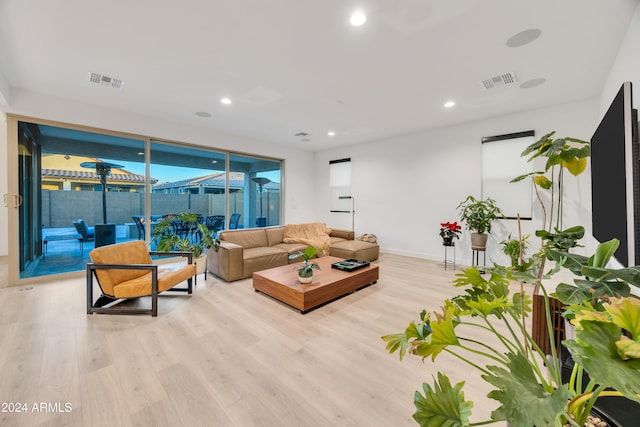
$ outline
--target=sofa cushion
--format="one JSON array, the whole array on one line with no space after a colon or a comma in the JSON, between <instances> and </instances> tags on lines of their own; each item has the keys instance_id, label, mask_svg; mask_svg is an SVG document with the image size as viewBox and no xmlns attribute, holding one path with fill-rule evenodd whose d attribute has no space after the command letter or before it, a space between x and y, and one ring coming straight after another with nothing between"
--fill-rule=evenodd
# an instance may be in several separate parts
<instances>
[{"instance_id":1,"label":"sofa cushion","mask_svg":"<svg viewBox=\"0 0 640 427\"><path fill-rule=\"evenodd\" d=\"M288 263L288 253L281 249L273 247L263 246L265 247L248 248L250 249L245 248L243 253L244 269L244 277L250 277L254 272L289 264Z\"/></svg>"},{"instance_id":2,"label":"sofa cushion","mask_svg":"<svg viewBox=\"0 0 640 427\"><path fill-rule=\"evenodd\" d=\"M115 245L107 245L93 249L90 253L90 257L93 263L98 264L153 264L145 242L141 240L137 240L118 244L116 250L114 250ZM114 287L118 284L136 279L149 274L149 270L115 269L112 270L100 269L95 272L102 290L107 295L114 296Z\"/></svg>"},{"instance_id":3,"label":"sofa cushion","mask_svg":"<svg viewBox=\"0 0 640 427\"><path fill-rule=\"evenodd\" d=\"M330 236L331 241L331 245L333 245L339 242L343 242L343 241L347 240L347 239L340 237L338 237Z\"/></svg>"},{"instance_id":4,"label":"sofa cushion","mask_svg":"<svg viewBox=\"0 0 640 427\"><path fill-rule=\"evenodd\" d=\"M304 252L307 246L307 245L300 243L279 243L273 247L281 249L287 252L288 256L302 252ZM295 259L290 259L289 262L290 263L300 262L300 258Z\"/></svg>"},{"instance_id":5,"label":"sofa cushion","mask_svg":"<svg viewBox=\"0 0 640 427\"><path fill-rule=\"evenodd\" d=\"M355 240L344 240L346 241L336 243L330 247L330 255L333 256L346 259L353 259L371 261L378 259L379 255L379 246L376 244Z\"/></svg>"},{"instance_id":6,"label":"sofa cushion","mask_svg":"<svg viewBox=\"0 0 640 427\"><path fill-rule=\"evenodd\" d=\"M249 248L264 247L269 246L265 229L261 228L255 229L245 229L220 232L219 237L222 240L239 245L246 249Z\"/></svg>"},{"instance_id":7,"label":"sofa cushion","mask_svg":"<svg viewBox=\"0 0 640 427\"><path fill-rule=\"evenodd\" d=\"M285 231L285 226L277 226L273 227L264 228L267 236L268 246L274 246L283 242Z\"/></svg>"},{"instance_id":8,"label":"sofa cushion","mask_svg":"<svg viewBox=\"0 0 640 427\"><path fill-rule=\"evenodd\" d=\"M195 264L177 264L172 264L162 265L158 267L158 292L163 292L196 275L196 268ZM152 273L148 272L147 274L116 285L113 289L113 296L117 298L131 298L138 297L142 295L152 295L152 290L151 279Z\"/></svg>"},{"instance_id":9,"label":"sofa cushion","mask_svg":"<svg viewBox=\"0 0 640 427\"><path fill-rule=\"evenodd\" d=\"M344 240L354 240L354 232L350 230L332 229L331 229L330 233L330 237L341 238Z\"/></svg>"}]
</instances>

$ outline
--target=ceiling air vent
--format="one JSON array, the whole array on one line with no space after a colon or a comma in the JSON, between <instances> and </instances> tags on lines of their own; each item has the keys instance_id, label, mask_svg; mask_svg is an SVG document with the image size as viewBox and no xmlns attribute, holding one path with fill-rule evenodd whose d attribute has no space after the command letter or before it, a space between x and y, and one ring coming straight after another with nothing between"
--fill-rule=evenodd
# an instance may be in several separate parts
<instances>
[{"instance_id":1,"label":"ceiling air vent","mask_svg":"<svg viewBox=\"0 0 640 427\"><path fill-rule=\"evenodd\" d=\"M124 85L125 81L117 79L104 75L96 73L90 72L88 77L90 82L102 86L108 86L117 89L121 89Z\"/></svg>"},{"instance_id":2,"label":"ceiling air vent","mask_svg":"<svg viewBox=\"0 0 640 427\"><path fill-rule=\"evenodd\" d=\"M515 73L512 72L504 74L487 79L483 80L481 83L485 90L493 89L500 86L509 85L513 84L517 82L517 77L516 79Z\"/></svg>"}]
</instances>

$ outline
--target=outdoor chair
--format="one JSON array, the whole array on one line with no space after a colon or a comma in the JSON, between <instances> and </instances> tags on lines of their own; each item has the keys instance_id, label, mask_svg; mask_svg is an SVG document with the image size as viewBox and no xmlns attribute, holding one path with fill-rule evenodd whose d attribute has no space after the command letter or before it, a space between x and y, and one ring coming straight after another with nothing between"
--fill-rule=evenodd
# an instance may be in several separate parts
<instances>
[{"instance_id":1,"label":"outdoor chair","mask_svg":"<svg viewBox=\"0 0 640 427\"><path fill-rule=\"evenodd\" d=\"M104 246L94 249L90 253L91 263L87 264L86 271L87 301L87 314L97 313L112 314L150 314L157 317L157 301L159 293L170 290L192 293L192 279L196 274L196 266L192 262L192 252L149 252L144 241L137 240L129 242ZM119 300L135 299L144 296L151 296L151 308L106 307L104 306ZM170 256L182 256L187 258L188 263L158 265L152 263L151 255ZM95 276L102 294L94 303L93 294L93 280ZM187 280L187 288L174 288L179 284Z\"/></svg>"},{"instance_id":2,"label":"outdoor chair","mask_svg":"<svg viewBox=\"0 0 640 427\"><path fill-rule=\"evenodd\" d=\"M132 216L133 220L136 226L138 233L138 238L139 240L144 239L145 234L144 221L143 223L144 217L140 216Z\"/></svg>"},{"instance_id":3,"label":"outdoor chair","mask_svg":"<svg viewBox=\"0 0 640 427\"><path fill-rule=\"evenodd\" d=\"M229 229L237 229L240 217L241 216L240 213L233 213L231 216L229 224Z\"/></svg>"},{"instance_id":4,"label":"outdoor chair","mask_svg":"<svg viewBox=\"0 0 640 427\"><path fill-rule=\"evenodd\" d=\"M224 229L225 221L225 215L211 215L213 216L208 216L207 215L205 224L209 230L215 233L216 233L221 230Z\"/></svg>"},{"instance_id":5,"label":"outdoor chair","mask_svg":"<svg viewBox=\"0 0 640 427\"><path fill-rule=\"evenodd\" d=\"M82 237L82 242L93 241L95 238L95 228L87 226L86 222L82 219L78 219L77 221L73 221L74 226L78 232Z\"/></svg>"}]
</instances>

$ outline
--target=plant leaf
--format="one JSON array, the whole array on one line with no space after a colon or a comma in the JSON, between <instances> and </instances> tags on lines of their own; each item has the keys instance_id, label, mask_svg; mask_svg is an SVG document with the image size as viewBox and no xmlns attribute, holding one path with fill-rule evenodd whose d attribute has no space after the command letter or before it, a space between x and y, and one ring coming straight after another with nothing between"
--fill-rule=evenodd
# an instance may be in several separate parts
<instances>
[{"instance_id":1,"label":"plant leaf","mask_svg":"<svg viewBox=\"0 0 640 427\"><path fill-rule=\"evenodd\" d=\"M605 306L605 310L611 315L613 320L617 325L630 332L634 340L640 339L640 300L635 298L611 298L609 304Z\"/></svg>"},{"instance_id":2,"label":"plant leaf","mask_svg":"<svg viewBox=\"0 0 640 427\"><path fill-rule=\"evenodd\" d=\"M604 268L607 264L619 246L620 242L618 239L612 239L608 241L601 243L598 245L594 254L590 259L590 266L595 267L599 267Z\"/></svg>"},{"instance_id":3,"label":"plant leaf","mask_svg":"<svg viewBox=\"0 0 640 427\"><path fill-rule=\"evenodd\" d=\"M421 341L414 348L413 353L424 358L431 356L433 362L436 358L447 346L452 345L456 346L460 345L454 329L455 327L454 323L456 308L453 304L449 303L447 306L442 308L444 314L435 313L437 318L430 321L431 332L430 336L430 340Z\"/></svg>"},{"instance_id":4,"label":"plant leaf","mask_svg":"<svg viewBox=\"0 0 640 427\"><path fill-rule=\"evenodd\" d=\"M597 321L583 320L579 322L580 327L576 329L576 339L563 341L564 345L571 351L574 361L580 365L588 372L590 379L596 383L607 387L611 387L620 392L626 397L640 403L640 360L622 360L618 352L617 342L621 339L622 333L620 327L613 323L606 323Z\"/></svg>"},{"instance_id":5,"label":"plant leaf","mask_svg":"<svg viewBox=\"0 0 640 427\"><path fill-rule=\"evenodd\" d=\"M566 252L551 249L546 251L547 256L554 261L561 264L566 268L576 275L582 276L582 267L588 265L590 259L581 255L568 253ZM539 237L544 237L541 235L547 232L541 233L545 230L538 230L535 234Z\"/></svg>"},{"instance_id":6,"label":"plant leaf","mask_svg":"<svg viewBox=\"0 0 640 427\"><path fill-rule=\"evenodd\" d=\"M386 343L386 349L389 353L393 353L399 349L399 357L401 361L406 353L406 351L409 343L407 335L404 333L399 333L395 334L389 334L381 337Z\"/></svg>"},{"instance_id":7,"label":"plant leaf","mask_svg":"<svg viewBox=\"0 0 640 427\"><path fill-rule=\"evenodd\" d=\"M574 158L567 161L562 162L562 164L572 175L577 176L584 172L586 168L587 164L587 160L584 158Z\"/></svg>"},{"instance_id":8,"label":"plant leaf","mask_svg":"<svg viewBox=\"0 0 640 427\"><path fill-rule=\"evenodd\" d=\"M613 280L611 281L598 281L582 280L576 279L575 282L582 290L589 293L593 298L612 297L627 297L630 293L630 289L627 283Z\"/></svg>"},{"instance_id":9,"label":"plant leaf","mask_svg":"<svg viewBox=\"0 0 640 427\"><path fill-rule=\"evenodd\" d=\"M473 403L464 399L464 393L462 389L464 382L461 382L452 387L450 380L445 374L438 373L438 379L434 384L433 388L427 384L423 383L424 396L418 391L415 392L414 399L414 404L417 409L413 416L420 426L427 427L458 427L469 426L469 420Z\"/></svg>"},{"instance_id":10,"label":"plant leaf","mask_svg":"<svg viewBox=\"0 0 640 427\"><path fill-rule=\"evenodd\" d=\"M527 147L525 149L521 154L521 158L532 153L538 153L541 151L541 148L550 143L550 138L556 133L553 131L543 136L537 141L534 142ZM538 154L531 157L537 157Z\"/></svg>"},{"instance_id":11,"label":"plant leaf","mask_svg":"<svg viewBox=\"0 0 640 427\"><path fill-rule=\"evenodd\" d=\"M552 184L552 183L546 176L542 175L537 175L533 177L534 183L540 187L547 190L551 188Z\"/></svg>"},{"instance_id":12,"label":"plant leaf","mask_svg":"<svg viewBox=\"0 0 640 427\"><path fill-rule=\"evenodd\" d=\"M509 354L508 370L495 366L488 366L487 369L491 371L491 375L482 375L483 379L499 389L489 392L488 397L499 401L502 405L492 413L492 420L509 420L513 426L553 426L559 415L564 414L570 394L566 384L561 385L551 393L547 392L538 381L528 360L522 353Z\"/></svg>"},{"instance_id":13,"label":"plant leaf","mask_svg":"<svg viewBox=\"0 0 640 427\"><path fill-rule=\"evenodd\" d=\"M640 359L640 342L634 341L623 335L620 340L616 342L616 347L620 356L623 360L636 359Z\"/></svg>"},{"instance_id":14,"label":"plant leaf","mask_svg":"<svg viewBox=\"0 0 640 427\"><path fill-rule=\"evenodd\" d=\"M591 300L591 295L583 290L575 286L564 283L561 283L556 287L556 291L551 295L567 305L570 305L574 304L579 305L584 301Z\"/></svg>"},{"instance_id":15,"label":"plant leaf","mask_svg":"<svg viewBox=\"0 0 640 427\"><path fill-rule=\"evenodd\" d=\"M482 276L478 269L472 267L465 269L460 273L456 274L457 279L453 280L453 285L456 287L471 285L475 288L479 288L486 292L487 286L487 282Z\"/></svg>"},{"instance_id":16,"label":"plant leaf","mask_svg":"<svg viewBox=\"0 0 640 427\"><path fill-rule=\"evenodd\" d=\"M543 172L533 172L525 174L524 174L512 179L509 183L513 183L521 181L530 176L535 175Z\"/></svg>"},{"instance_id":17,"label":"plant leaf","mask_svg":"<svg viewBox=\"0 0 640 427\"><path fill-rule=\"evenodd\" d=\"M629 284L640 288L640 266L631 267L622 269L616 269L610 270L613 276Z\"/></svg>"},{"instance_id":18,"label":"plant leaf","mask_svg":"<svg viewBox=\"0 0 640 427\"><path fill-rule=\"evenodd\" d=\"M481 316L485 318L492 314L499 314L504 309L512 307L513 305L508 299L507 297L503 297L495 299L490 300L481 297L474 301L466 301L469 308L481 314Z\"/></svg>"}]
</instances>

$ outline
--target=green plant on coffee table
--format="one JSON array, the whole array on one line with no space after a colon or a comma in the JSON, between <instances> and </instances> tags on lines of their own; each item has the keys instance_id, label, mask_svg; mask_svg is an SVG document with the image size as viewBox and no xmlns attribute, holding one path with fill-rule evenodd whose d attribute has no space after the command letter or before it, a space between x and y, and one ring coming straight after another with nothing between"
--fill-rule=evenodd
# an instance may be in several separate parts
<instances>
[{"instance_id":1,"label":"green plant on coffee table","mask_svg":"<svg viewBox=\"0 0 640 427\"><path fill-rule=\"evenodd\" d=\"M575 297L570 307L576 326L576 339L562 342L573 352L575 363L571 381L563 384L558 357L551 356L548 360L526 329L526 317L531 310L531 299L524 291L523 282L536 283L547 297L546 291L534 271L514 272L499 266L489 269L490 276L487 280L473 267L458 274L453 286L464 288L464 292L445 301L440 311L432 314L422 311L419 321L410 323L404 332L382 336L390 353L398 352L401 360L407 353L435 360L442 353L451 354L478 370L482 379L495 388L487 395L501 404L491 414L491 420L470 422L472 402L466 401L462 390L464 382L453 385L445 374L439 373L433 385L423 384L424 393L416 392L414 398L415 411L414 418L420 425L473 426L508 420L513 426L582 426L598 396L622 396L640 403L640 300L624 292L619 292L619 288L628 289L629 285L640 287L640 270L630 271L611 270L604 268L617 244L616 240L599 245L593 257L568 256L563 251L547 252L548 256L558 261L558 266L543 278L548 278L563 267L588 277L602 279L609 284L597 283L600 296L595 304L593 293L587 292L584 279L578 279L571 295ZM494 343L476 339L475 330L493 333ZM520 291L511 293L508 282L517 278L521 282ZM548 321L549 336L553 336L550 318L550 305L545 297L545 311ZM585 385L580 383L582 369L588 373L592 382ZM625 284L611 287L612 276ZM552 355L560 354L551 338ZM623 329L630 333L630 338L623 337ZM560 291L570 290L566 284Z\"/></svg>"},{"instance_id":2,"label":"green plant on coffee table","mask_svg":"<svg viewBox=\"0 0 640 427\"><path fill-rule=\"evenodd\" d=\"M314 258L318 254L319 250L315 247L307 246L304 252L302 252L290 255L289 258L292 259L302 258L304 262L300 265L293 268L297 270L300 277L307 278L313 276L313 269L320 270L320 266L315 262L310 262L310 260Z\"/></svg>"}]
</instances>

